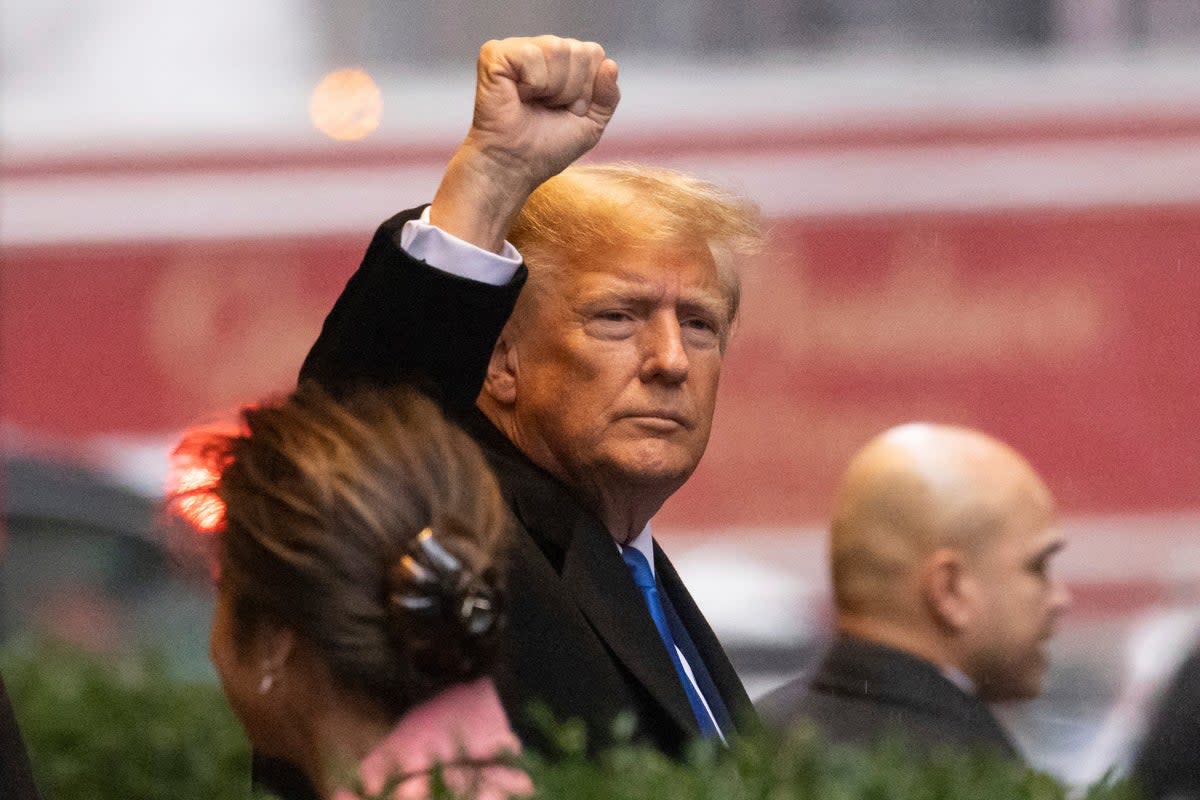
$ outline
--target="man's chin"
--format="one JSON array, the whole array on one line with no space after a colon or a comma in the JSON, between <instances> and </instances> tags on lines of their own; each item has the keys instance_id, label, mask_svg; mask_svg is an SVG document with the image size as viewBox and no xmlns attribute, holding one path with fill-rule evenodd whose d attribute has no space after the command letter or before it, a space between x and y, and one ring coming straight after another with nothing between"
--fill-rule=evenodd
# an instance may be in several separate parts
<instances>
[{"instance_id":1,"label":"man's chin","mask_svg":"<svg viewBox=\"0 0 1200 800\"><path fill-rule=\"evenodd\" d=\"M610 462L611 469L628 481L635 484L672 485L677 488L689 478L696 466L697 460L679 448L668 446L634 448L630 451L616 453Z\"/></svg>"}]
</instances>

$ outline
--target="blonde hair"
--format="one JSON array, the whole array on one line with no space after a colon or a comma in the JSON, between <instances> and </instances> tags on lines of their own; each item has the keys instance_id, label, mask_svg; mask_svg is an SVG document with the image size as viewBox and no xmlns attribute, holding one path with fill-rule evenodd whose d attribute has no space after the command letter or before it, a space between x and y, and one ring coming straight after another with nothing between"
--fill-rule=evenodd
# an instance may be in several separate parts
<instances>
[{"instance_id":1,"label":"blonde hair","mask_svg":"<svg viewBox=\"0 0 1200 800\"><path fill-rule=\"evenodd\" d=\"M754 205L703 180L667 169L627 163L573 165L541 185L528 199L510 231L509 239L522 253L530 270L529 285L524 294L536 294L546 280L562 270L594 261L598 255L620 250L651 250L675 248L700 252L712 257L729 304L729 322L735 318L740 298L740 283L734 262L757 252L762 240L758 210Z\"/></svg>"}]
</instances>

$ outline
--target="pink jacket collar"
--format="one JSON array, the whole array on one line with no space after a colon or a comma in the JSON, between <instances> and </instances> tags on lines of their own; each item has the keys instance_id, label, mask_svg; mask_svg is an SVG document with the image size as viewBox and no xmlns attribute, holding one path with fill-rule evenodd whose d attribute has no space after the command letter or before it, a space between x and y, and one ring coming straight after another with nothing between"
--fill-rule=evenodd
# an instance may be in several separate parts
<instances>
[{"instance_id":1,"label":"pink jacket collar","mask_svg":"<svg viewBox=\"0 0 1200 800\"><path fill-rule=\"evenodd\" d=\"M425 771L435 765L464 758L484 760L503 754L520 753L520 743L510 726L491 679L483 678L468 684L458 684L405 714L387 736L361 761L359 774L367 792L377 794L390 776ZM460 791L475 785L479 788L473 796L479 800L502 800L511 796L532 793L532 785L525 773L510 768L492 766L481 769L466 767L447 767L443 773L448 784ZM423 798L427 795L428 775L420 774L402 782L393 796L396 800ZM333 800L357 800L351 792L339 789Z\"/></svg>"}]
</instances>

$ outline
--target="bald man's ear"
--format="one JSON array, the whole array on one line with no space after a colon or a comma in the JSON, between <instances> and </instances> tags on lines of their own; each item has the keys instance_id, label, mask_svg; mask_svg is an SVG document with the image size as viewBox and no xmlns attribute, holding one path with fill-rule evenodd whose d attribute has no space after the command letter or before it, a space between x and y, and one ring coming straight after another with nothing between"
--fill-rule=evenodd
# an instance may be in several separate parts
<instances>
[{"instance_id":1,"label":"bald man's ear","mask_svg":"<svg viewBox=\"0 0 1200 800\"><path fill-rule=\"evenodd\" d=\"M515 402L517 393L516 385L517 367L517 359L515 350L512 346L509 330L507 326L502 332L493 349L489 362L483 388L483 392L499 405L510 406Z\"/></svg>"},{"instance_id":2,"label":"bald man's ear","mask_svg":"<svg viewBox=\"0 0 1200 800\"><path fill-rule=\"evenodd\" d=\"M961 552L952 548L938 548L924 560L920 581L921 592L927 609L937 624L949 633L960 633L969 624L972 611L972 577L968 570L965 558Z\"/></svg>"}]
</instances>

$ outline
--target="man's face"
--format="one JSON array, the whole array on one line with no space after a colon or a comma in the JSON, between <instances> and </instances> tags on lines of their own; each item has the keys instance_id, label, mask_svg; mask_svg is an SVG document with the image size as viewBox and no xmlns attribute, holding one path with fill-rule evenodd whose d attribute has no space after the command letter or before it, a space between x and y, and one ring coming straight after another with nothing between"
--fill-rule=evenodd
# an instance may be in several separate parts
<instances>
[{"instance_id":1,"label":"man's face","mask_svg":"<svg viewBox=\"0 0 1200 800\"><path fill-rule=\"evenodd\" d=\"M1046 646L1055 629L1058 617L1070 606L1070 596L1065 584L1052 574L1051 561L1066 542L1055 524L1053 506L1048 493L1038 482L1031 493L1034 497L1011 515L1004 531L995 535L972 560L972 570L978 589L976 614L969 634L972 640L966 671L976 683L980 696L989 701L1030 699L1040 694L1047 665Z\"/></svg>"},{"instance_id":2,"label":"man's face","mask_svg":"<svg viewBox=\"0 0 1200 800\"><path fill-rule=\"evenodd\" d=\"M619 253L550 277L513 333L511 346L515 388L510 436L534 461L569 484L604 494L606 488L640 486L670 493L687 479L703 454L710 433L724 345L731 321L728 300L708 254L661 252Z\"/></svg>"}]
</instances>

